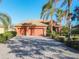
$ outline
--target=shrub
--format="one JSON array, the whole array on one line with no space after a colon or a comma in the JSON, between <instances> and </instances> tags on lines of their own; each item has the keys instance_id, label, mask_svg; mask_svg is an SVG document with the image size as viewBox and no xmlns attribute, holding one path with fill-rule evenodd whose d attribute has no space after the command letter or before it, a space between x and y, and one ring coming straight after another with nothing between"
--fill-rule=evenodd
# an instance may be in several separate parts
<instances>
[{"instance_id":1,"label":"shrub","mask_svg":"<svg viewBox=\"0 0 79 59\"><path fill-rule=\"evenodd\" d=\"M75 28L77 29L73 29L72 32L71 30L72 34L79 34L79 29Z\"/></svg>"},{"instance_id":2,"label":"shrub","mask_svg":"<svg viewBox=\"0 0 79 59\"><path fill-rule=\"evenodd\" d=\"M59 36L58 35L57 40L61 42L65 42L65 36Z\"/></svg>"},{"instance_id":3,"label":"shrub","mask_svg":"<svg viewBox=\"0 0 79 59\"><path fill-rule=\"evenodd\" d=\"M66 45L77 50L79 50L79 41L66 41Z\"/></svg>"},{"instance_id":4,"label":"shrub","mask_svg":"<svg viewBox=\"0 0 79 59\"><path fill-rule=\"evenodd\" d=\"M79 50L79 45L72 45L72 48Z\"/></svg>"},{"instance_id":5,"label":"shrub","mask_svg":"<svg viewBox=\"0 0 79 59\"><path fill-rule=\"evenodd\" d=\"M48 27L46 36L50 36L51 32L50 34L50 29Z\"/></svg>"},{"instance_id":6,"label":"shrub","mask_svg":"<svg viewBox=\"0 0 79 59\"><path fill-rule=\"evenodd\" d=\"M8 31L3 34L6 38L6 40L7 40L15 36L16 36L16 32L14 31Z\"/></svg>"},{"instance_id":7,"label":"shrub","mask_svg":"<svg viewBox=\"0 0 79 59\"><path fill-rule=\"evenodd\" d=\"M72 40L75 41L79 41L79 36L72 36Z\"/></svg>"},{"instance_id":8,"label":"shrub","mask_svg":"<svg viewBox=\"0 0 79 59\"><path fill-rule=\"evenodd\" d=\"M74 37L71 39L75 41L79 38Z\"/></svg>"},{"instance_id":9,"label":"shrub","mask_svg":"<svg viewBox=\"0 0 79 59\"><path fill-rule=\"evenodd\" d=\"M56 32L54 30L51 34L52 38L55 38L56 36Z\"/></svg>"},{"instance_id":10,"label":"shrub","mask_svg":"<svg viewBox=\"0 0 79 59\"><path fill-rule=\"evenodd\" d=\"M68 30L68 27L64 26L63 26L61 30L61 34L65 36L67 36L69 28Z\"/></svg>"},{"instance_id":11,"label":"shrub","mask_svg":"<svg viewBox=\"0 0 79 59\"><path fill-rule=\"evenodd\" d=\"M6 40L5 36L2 34L0 34L0 43L4 43Z\"/></svg>"},{"instance_id":12,"label":"shrub","mask_svg":"<svg viewBox=\"0 0 79 59\"><path fill-rule=\"evenodd\" d=\"M8 31L11 32L13 36L12 37L16 36L16 32L14 31Z\"/></svg>"},{"instance_id":13,"label":"shrub","mask_svg":"<svg viewBox=\"0 0 79 59\"><path fill-rule=\"evenodd\" d=\"M16 32L14 31L8 31L2 34L0 34L0 43L3 43L7 41L5 40L7 40L15 36L16 36Z\"/></svg>"}]
</instances>

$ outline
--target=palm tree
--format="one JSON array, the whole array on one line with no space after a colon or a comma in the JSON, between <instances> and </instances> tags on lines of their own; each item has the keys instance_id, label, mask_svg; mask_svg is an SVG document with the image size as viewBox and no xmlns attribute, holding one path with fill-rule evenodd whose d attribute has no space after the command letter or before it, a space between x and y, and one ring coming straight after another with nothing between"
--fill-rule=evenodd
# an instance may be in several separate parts
<instances>
[{"instance_id":1,"label":"palm tree","mask_svg":"<svg viewBox=\"0 0 79 59\"><path fill-rule=\"evenodd\" d=\"M56 13L57 21L60 26L61 26L61 22L64 15L64 11L62 9L58 9ZM59 31L59 32L61 36L61 31Z\"/></svg>"},{"instance_id":2,"label":"palm tree","mask_svg":"<svg viewBox=\"0 0 79 59\"><path fill-rule=\"evenodd\" d=\"M41 18L43 18L43 20L46 19L48 19L49 15L50 17L50 23L49 28L50 26L50 31L52 34L53 30L53 26L52 15L54 14L55 8L54 6L55 6L58 1L59 0L50 0L43 6L41 14ZM55 3L56 4L54 4L54 3Z\"/></svg>"},{"instance_id":3,"label":"palm tree","mask_svg":"<svg viewBox=\"0 0 79 59\"><path fill-rule=\"evenodd\" d=\"M8 30L11 24L11 20L9 16L3 13L0 13L0 22L3 24L5 31L9 31Z\"/></svg>"},{"instance_id":4,"label":"palm tree","mask_svg":"<svg viewBox=\"0 0 79 59\"><path fill-rule=\"evenodd\" d=\"M67 15L68 26L69 30L68 35L68 41L72 40L71 39L71 20L72 14L70 8L71 10L71 6L72 0L63 0L65 1L61 4L63 5L67 4L67 8L68 6L67 10L67 14L66 17Z\"/></svg>"},{"instance_id":5,"label":"palm tree","mask_svg":"<svg viewBox=\"0 0 79 59\"><path fill-rule=\"evenodd\" d=\"M42 9L41 17L41 19L43 15L44 19L46 17L47 19L49 14L51 19L50 20L50 25L51 23L50 28L51 33L52 31L52 23L53 25L52 18L53 13L54 15L55 7L54 9L55 6L54 7L52 6L54 2L55 4L54 5L56 4L55 1L57 2L61 0L49 0L48 3L45 4ZM62 7L67 4L67 8L68 7L65 14L66 17L68 22L69 22L68 25L69 29L68 38L70 41L71 37L70 39L71 35L71 18L72 16L70 8L71 10L71 6L72 0L64 0L61 6ZM59 16L59 18L63 18L61 17Z\"/></svg>"}]
</instances>

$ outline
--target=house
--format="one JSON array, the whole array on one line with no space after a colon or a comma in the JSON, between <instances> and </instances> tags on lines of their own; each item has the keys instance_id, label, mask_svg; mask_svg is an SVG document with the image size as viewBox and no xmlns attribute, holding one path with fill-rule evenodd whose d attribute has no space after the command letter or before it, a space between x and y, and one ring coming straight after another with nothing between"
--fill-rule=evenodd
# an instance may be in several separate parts
<instances>
[{"instance_id":1,"label":"house","mask_svg":"<svg viewBox=\"0 0 79 59\"><path fill-rule=\"evenodd\" d=\"M59 32L61 31L62 27L62 25L57 23L57 22L53 20L53 22L52 26L54 31ZM47 24L48 24L49 27L50 25L50 20L44 20L46 21L41 21L42 23Z\"/></svg>"},{"instance_id":2,"label":"house","mask_svg":"<svg viewBox=\"0 0 79 59\"><path fill-rule=\"evenodd\" d=\"M0 34L4 33L4 26L0 25Z\"/></svg>"},{"instance_id":3,"label":"house","mask_svg":"<svg viewBox=\"0 0 79 59\"><path fill-rule=\"evenodd\" d=\"M0 26L0 34L4 33L5 31L5 29L3 25L1 23ZM8 31L15 31L15 28L13 28L12 24L10 28L8 28Z\"/></svg>"},{"instance_id":4,"label":"house","mask_svg":"<svg viewBox=\"0 0 79 59\"><path fill-rule=\"evenodd\" d=\"M24 36L22 35L26 36L24 35L30 36L28 35L35 36L46 36L47 27L49 26L50 22L49 20L31 20L29 21L17 24L15 27L16 28L17 36ZM55 27L56 31L60 31L60 28L62 28L58 25L57 24L54 20L54 22L52 26Z\"/></svg>"}]
</instances>

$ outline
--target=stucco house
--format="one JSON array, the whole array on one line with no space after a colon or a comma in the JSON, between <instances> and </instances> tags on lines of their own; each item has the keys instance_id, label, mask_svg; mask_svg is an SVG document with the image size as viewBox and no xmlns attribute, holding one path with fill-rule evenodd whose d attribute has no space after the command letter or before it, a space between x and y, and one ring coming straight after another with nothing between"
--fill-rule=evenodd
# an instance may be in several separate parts
<instances>
[{"instance_id":1,"label":"stucco house","mask_svg":"<svg viewBox=\"0 0 79 59\"><path fill-rule=\"evenodd\" d=\"M0 34L4 33L4 26L0 25Z\"/></svg>"},{"instance_id":2,"label":"stucco house","mask_svg":"<svg viewBox=\"0 0 79 59\"><path fill-rule=\"evenodd\" d=\"M34 36L46 36L47 27L49 26L50 22L49 20L31 20L29 21L20 23L15 26L17 34L17 36L26 36L24 35L31 36L29 35ZM57 24L54 20L53 26L51 27L55 27L56 31L60 31L60 28L62 28L58 25Z\"/></svg>"},{"instance_id":3,"label":"stucco house","mask_svg":"<svg viewBox=\"0 0 79 59\"><path fill-rule=\"evenodd\" d=\"M3 25L1 23L0 26L0 34L4 33L5 31L5 29ZM15 31L15 29L12 25L9 29L8 27L8 31Z\"/></svg>"}]
</instances>

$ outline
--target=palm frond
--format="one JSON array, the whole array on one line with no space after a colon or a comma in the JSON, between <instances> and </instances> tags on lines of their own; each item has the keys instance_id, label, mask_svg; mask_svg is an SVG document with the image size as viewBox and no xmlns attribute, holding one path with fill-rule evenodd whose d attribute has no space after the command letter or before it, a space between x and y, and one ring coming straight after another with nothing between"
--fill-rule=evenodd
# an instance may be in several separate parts
<instances>
[{"instance_id":1,"label":"palm frond","mask_svg":"<svg viewBox=\"0 0 79 59\"><path fill-rule=\"evenodd\" d=\"M69 8L72 2L72 0L68 0L68 4Z\"/></svg>"},{"instance_id":2,"label":"palm frond","mask_svg":"<svg viewBox=\"0 0 79 59\"><path fill-rule=\"evenodd\" d=\"M47 12L50 8L51 10L52 6L53 0L49 0L42 8L41 17L39 18L42 18L45 12Z\"/></svg>"},{"instance_id":3,"label":"palm frond","mask_svg":"<svg viewBox=\"0 0 79 59\"><path fill-rule=\"evenodd\" d=\"M67 1L69 0L64 0L61 5L60 7L62 7L67 4Z\"/></svg>"},{"instance_id":4,"label":"palm frond","mask_svg":"<svg viewBox=\"0 0 79 59\"><path fill-rule=\"evenodd\" d=\"M5 18L5 20L7 24L11 24L11 21L9 16L3 13L0 13L0 18L1 16L4 20Z\"/></svg>"},{"instance_id":5,"label":"palm frond","mask_svg":"<svg viewBox=\"0 0 79 59\"><path fill-rule=\"evenodd\" d=\"M8 30L8 25L4 19L0 17L0 22L2 22L2 26L3 25L5 30Z\"/></svg>"},{"instance_id":6,"label":"palm frond","mask_svg":"<svg viewBox=\"0 0 79 59\"><path fill-rule=\"evenodd\" d=\"M8 28L11 24L11 20L10 20L9 16L5 15L7 14L1 13L0 14L0 21L3 25L5 30L8 30Z\"/></svg>"},{"instance_id":7,"label":"palm frond","mask_svg":"<svg viewBox=\"0 0 79 59\"><path fill-rule=\"evenodd\" d=\"M47 11L42 11L41 14L40 19L42 19L44 15L46 12Z\"/></svg>"},{"instance_id":8,"label":"palm frond","mask_svg":"<svg viewBox=\"0 0 79 59\"><path fill-rule=\"evenodd\" d=\"M58 9L57 12L57 14L56 14L58 22L61 22L63 15L63 10L62 9Z\"/></svg>"}]
</instances>

